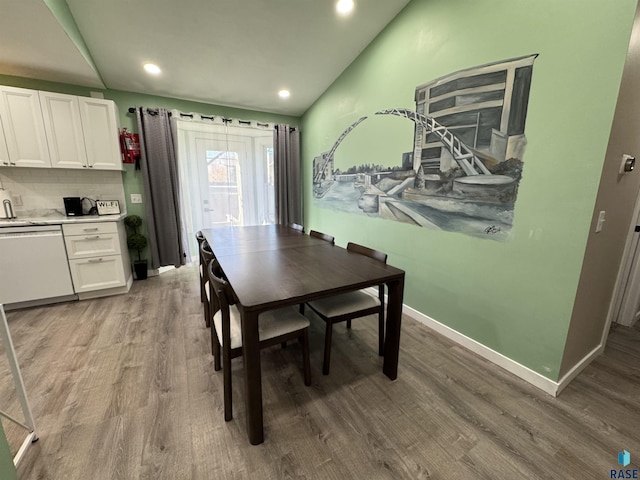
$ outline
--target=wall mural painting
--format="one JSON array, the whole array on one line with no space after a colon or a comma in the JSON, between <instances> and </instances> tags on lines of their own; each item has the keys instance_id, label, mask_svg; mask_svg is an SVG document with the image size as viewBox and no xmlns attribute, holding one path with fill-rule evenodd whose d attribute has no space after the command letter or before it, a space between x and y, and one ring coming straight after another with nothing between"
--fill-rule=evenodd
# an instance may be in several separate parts
<instances>
[{"instance_id":1,"label":"wall mural painting","mask_svg":"<svg viewBox=\"0 0 640 480\"><path fill-rule=\"evenodd\" d=\"M398 153L398 164L391 167L370 164L335 165L334 155L342 140L367 117L361 117L343 132L330 150L313 159L313 183L315 203L320 207L401 221L419 226L502 240L508 239L513 223L513 211L523 167L523 154L526 146L525 125L535 54L458 71L417 87L415 91L415 111L403 108L391 108L375 112L376 115L396 115L414 122L414 140L411 152Z\"/></svg>"}]
</instances>

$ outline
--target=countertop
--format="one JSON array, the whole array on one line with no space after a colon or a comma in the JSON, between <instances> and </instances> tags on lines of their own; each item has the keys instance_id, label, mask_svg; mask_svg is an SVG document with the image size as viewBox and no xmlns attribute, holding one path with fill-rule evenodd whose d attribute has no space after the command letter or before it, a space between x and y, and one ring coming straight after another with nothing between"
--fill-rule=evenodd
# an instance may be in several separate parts
<instances>
[{"instance_id":1,"label":"countertop","mask_svg":"<svg viewBox=\"0 0 640 480\"><path fill-rule=\"evenodd\" d=\"M0 228L5 227L13 227L39 225L58 225L74 223L84 223L99 222L118 221L124 219L127 215L126 213L107 215L87 215L76 217L68 217L65 215L55 213L57 214L49 214L45 216L27 216L9 220L5 219L0 219Z\"/></svg>"}]
</instances>

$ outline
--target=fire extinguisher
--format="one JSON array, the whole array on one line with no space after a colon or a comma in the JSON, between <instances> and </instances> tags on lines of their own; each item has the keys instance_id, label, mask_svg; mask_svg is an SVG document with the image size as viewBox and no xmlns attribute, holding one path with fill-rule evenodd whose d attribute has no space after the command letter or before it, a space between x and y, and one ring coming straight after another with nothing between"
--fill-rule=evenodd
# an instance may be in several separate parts
<instances>
[{"instance_id":1,"label":"fire extinguisher","mask_svg":"<svg viewBox=\"0 0 640 480\"><path fill-rule=\"evenodd\" d=\"M136 164L136 169L139 169L140 149L139 134L135 133L131 133L127 131L127 128L123 128L120 133L120 138L122 157L123 163L130 164Z\"/></svg>"}]
</instances>

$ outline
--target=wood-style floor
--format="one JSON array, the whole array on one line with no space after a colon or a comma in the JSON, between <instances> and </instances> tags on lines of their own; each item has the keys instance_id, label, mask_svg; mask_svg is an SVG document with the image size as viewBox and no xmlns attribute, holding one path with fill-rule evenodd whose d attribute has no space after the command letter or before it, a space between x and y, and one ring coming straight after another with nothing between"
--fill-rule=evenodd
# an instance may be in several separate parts
<instances>
[{"instance_id":1,"label":"wood-style floor","mask_svg":"<svg viewBox=\"0 0 640 480\"><path fill-rule=\"evenodd\" d=\"M222 372L215 373L199 298L197 269L187 267L136 283L127 295L7 313L40 439L29 450L18 471L21 479L326 479L608 479L621 450L631 451L632 468L637 468L640 455L640 329L617 328L611 333L605 354L592 363L556 400L406 317L403 321L398 381L392 382L381 373L381 358L377 356L377 330L375 318L354 321L351 333L339 325L334 330L331 376L321 375L323 323L312 320L311 343L313 384L308 388L303 385L300 346L294 342L285 349L275 347L262 352L265 444L251 447L246 436L241 358L233 361L234 420L226 424L222 416ZM0 364L0 410L18 412L4 358ZM20 442L15 428L3 420L13 450Z\"/></svg>"}]
</instances>

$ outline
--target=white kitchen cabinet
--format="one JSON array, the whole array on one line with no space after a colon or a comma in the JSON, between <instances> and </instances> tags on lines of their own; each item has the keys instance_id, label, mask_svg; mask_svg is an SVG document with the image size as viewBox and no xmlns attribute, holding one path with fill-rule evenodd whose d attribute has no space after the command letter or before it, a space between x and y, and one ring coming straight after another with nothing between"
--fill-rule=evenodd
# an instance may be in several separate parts
<instances>
[{"instance_id":1,"label":"white kitchen cabinet","mask_svg":"<svg viewBox=\"0 0 640 480\"><path fill-rule=\"evenodd\" d=\"M51 164L38 91L20 88L0 86L0 116L9 157L9 166L36 167L51 167Z\"/></svg>"},{"instance_id":2,"label":"white kitchen cabinet","mask_svg":"<svg viewBox=\"0 0 640 480\"><path fill-rule=\"evenodd\" d=\"M126 244L124 225L120 222L96 222L92 223L64 224L63 230L69 264L75 292L79 294L126 286L131 277L131 271Z\"/></svg>"},{"instance_id":3,"label":"white kitchen cabinet","mask_svg":"<svg viewBox=\"0 0 640 480\"><path fill-rule=\"evenodd\" d=\"M45 130L49 149L52 168L89 168L88 164L78 97L71 95L40 91L39 93Z\"/></svg>"},{"instance_id":4,"label":"white kitchen cabinet","mask_svg":"<svg viewBox=\"0 0 640 480\"><path fill-rule=\"evenodd\" d=\"M0 116L0 166L7 166L10 164L8 151L4 134L4 130L2 124L2 120Z\"/></svg>"},{"instance_id":5,"label":"white kitchen cabinet","mask_svg":"<svg viewBox=\"0 0 640 480\"><path fill-rule=\"evenodd\" d=\"M88 162L90 168L106 170L122 170L122 160L120 151L118 125L117 120L118 116L116 106L113 101L88 97L78 97Z\"/></svg>"},{"instance_id":6,"label":"white kitchen cabinet","mask_svg":"<svg viewBox=\"0 0 640 480\"><path fill-rule=\"evenodd\" d=\"M52 166L56 168L90 168L98 170L122 170L122 166L118 136L117 115L115 103L110 100L89 98L41 91L40 96Z\"/></svg>"},{"instance_id":7,"label":"white kitchen cabinet","mask_svg":"<svg viewBox=\"0 0 640 480\"><path fill-rule=\"evenodd\" d=\"M122 263L120 256L102 256L84 259L74 260L69 260L70 269L73 280L75 293L80 293L111 288L124 286L126 283Z\"/></svg>"}]
</instances>

